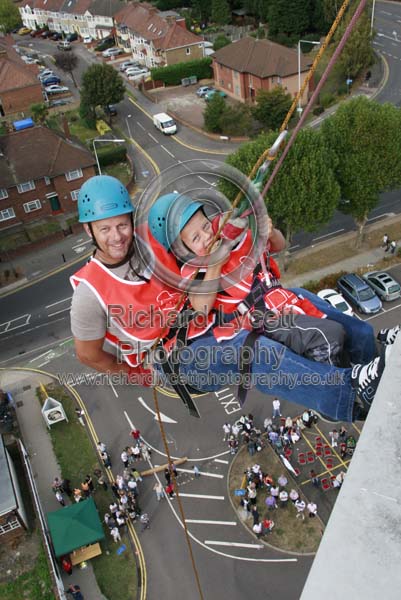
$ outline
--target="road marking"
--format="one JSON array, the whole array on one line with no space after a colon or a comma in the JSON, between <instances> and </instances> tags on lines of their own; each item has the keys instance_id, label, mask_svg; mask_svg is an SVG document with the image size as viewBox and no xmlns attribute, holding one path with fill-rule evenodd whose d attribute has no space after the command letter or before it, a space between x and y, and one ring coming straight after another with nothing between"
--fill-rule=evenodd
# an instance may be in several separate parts
<instances>
[{"instance_id":1,"label":"road marking","mask_svg":"<svg viewBox=\"0 0 401 600\"><path fill-rule=\"evenodd\" d=\"M234 542L215 541L211 540L206 540L203 542L207 545L220 546L227 546L243 548L247 548L260 549L264 548L264 545L251 544Z\"/></svg>"},{"instance_id":2,"label":"road marking","mask_svg":"<svg viewBox=\"0 0 401 600\"><path fill-rule=\"evenodd\" d=\"M179 492L180 497L187 497L191 498L208 499L219 500L223 500L226 498L223 496L205 495L199 494L185 493Z\"/></svg>"},{"instance_id":3,"label":"road marking","mask_svg":"<svg viewBox=\"0 0 401 600\"><path fill-rule=\"evenodd\" d=\"M49 317L57 315L67 311L70 311L71 307L72 306L70 306L66 308L52 313L48 313L47 317L48 316Z\"/></svg>"},{"instance_id":4,"label":"road marking","mask_svg":"<svg viewBox=\"0 0 401 600\"><path fill-rule=\"evenodd\" d=\"M381 44L375 41L374 40L373 44L381 47L384 47L384 44Z\"/></svg>"},{"instance_id":5,"label":"road marking","mask_svg":"<svg viewBox=\"0 0 401 600\"><path fill-rule=\"evenodd\" d=\"M215 460L214 458L214 462L216 462L224 464L229 464L229 461L216 458Z\"/></svg>"},{"instance_id":6,"label":"road marking","mask_svg":"<svg viewBox=\"0 0 401 600\"><path fill-rule=\"evenodd\" d=\"M383 14L387 15L388 16L393 16L393 14L389 12L381 10L380 9L380 13Z\"/></svg>"},{"instance_id":7,"label":"road marking","mask_svg":"<svg viewBox=\"0 0 401 600\"><path fill-rule=\"evenodd\" d=\"M148 135L152 140L158 144L159 143L157 139L150 133L148 133Z\"/></svg>"},{"instance_id":8,"label":"road marking","mask_svg":"<svg viewBox=\"0 0 401 600\"><path fill-rule=\"evenodd\" d=\"M146 131L145 127L139 122L138 121L136 122L139 127L144 131Z\"/></svg>"},{"instance_id":9,"label":"road marking","mask_svg":"<svg viewBox=\"0 0 401 600\"><path fill-rule=\"evenodd\" d=\"M49 305L46 305L45 308L50 308L56 305L71 299L72 296L66 298L53 303Z\"/></svg>"},{"instance_id":10,"label":"road marking","mask_svg":"<svg viewBox=\"0 0 401 600\"><path fill-rule=\"evenodd\" d=\"M343 231L344 231L343 227L342 229L337 230L333 232L331 232L327 234L312 239L312 242L320 240L325 238L331 235L334 235Z\"/></svg>"},{"instance_id":11,"label":"road marking","mask_svg":"<svg viewBox=\"0 0 401 600\"><path fill-rule=\"evenodd\" d=\"M113 392L117 398L119 397L117 392L114 387L111 381L109 381L109 383L113 391Z\"/></svg>"},{"instance_id":12,"label":"road marking","mask_svg":"<svg viewBox=\"0 0 401 600\"><path fill-rule=\"evenodd\" d=\"M300 247L300 246L298 243L297 245L291 246L289 249L290 251Z\"/></svg>"},{"instance_id":13,"label":"road marking","mask_svg":"<svg viewBox=\"0 0 401 600\"><path fill-rule=\"evenodd\" d=\"M220 474L216 474L200 471L200 474L206 477L209 477L223 479L224 477L225 476ZM177 472L178 471L185 473L189 473L193 474L193 470L180 468L177 468Z\"/></svg>"},{"instance_id":14,"label":"road marking","mask_svg":"<svg viewBox=\"0 0 401 600\"><path fill-rule=\"evenodd\" d=\"M367 321L368 321L378 317L378 316L382 316L382 315L392 311L401 307L401 304L398 304L388 309L382 309L381 311L374 315L373 315L364 320Z\"/></svg>"},{"instance_id":15,"label":"road marking","mask_svg":"<svg viewBox=\"0 0 401 600\"><path fill-rule=\"evenodd\" d=\"M154 415L154 419L158 421L157 413L147 406L146 402L144 401L142 397L138 397L138 401L141 403L144 408ZM178 422L167 416L162 413L160 413L160 417L162 422L163 422L175 424Z\"/></svg>"},{"instance_id":16,"label":"road marking","mask_svg":"<svg viewBox=\"0 0 401 600\"><path fill-rule=\"evenodd\" d=\"M175 156L163 145L161 145L161 148L172 157L175 158Z\"/></svg>"},{"instance_id":17,"label":"road marking","mask_svg":"<svg viewBox=\"0 0 401 600\"><path fill-rule=\"evenodd\" d=\"M1 324L0 325L0 334L7 333L14 330L25 326L28 325L30 320L31 314L26 314L19 317L10 320ZM20 321L22 319L25 321L20 324L19 324L12 326L12 323Z\"/></svg>"},{"instance_id":18,"label":"road marking","mask_svg":"<svg viewBox=\"0 0 401 600\"><path fill-rule=\"evenodd\" d=\"M75 250L76 248L80 248L84 245L89 244L87 243L92 243L92 240L91 239L85 240L81 240L77 245L70 247Z\"/></svg>"},{"instance_id":19,"label":"road marking","mask_svg":"<svg viewBox=\"0 0 401 600\"><path fill-rule=\"evenodd\" d=\"M185 519L186 523L203 524L219 525L236 526L238 522L225 521L205 520L189 519Z\"/></svg>"},{"instance_id":20,"label":"road marking","mask_svg":"<svg viewBox=\"0 0 401 600\"><path fill-rule=\"evenodd\" d=\"M206 180L206 179L201 176L198 175L198 178L207 184L211 186L216 187L217 184L214 182L210 182Z\"/></svg>"}]
</instances>

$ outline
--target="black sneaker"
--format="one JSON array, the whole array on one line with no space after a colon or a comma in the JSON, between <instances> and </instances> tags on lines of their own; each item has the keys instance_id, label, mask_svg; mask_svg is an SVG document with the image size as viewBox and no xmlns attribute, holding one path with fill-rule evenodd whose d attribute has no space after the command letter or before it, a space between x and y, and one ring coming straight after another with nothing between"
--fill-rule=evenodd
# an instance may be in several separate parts
<instances>
[{"instance_id":1,"label":"black sneaker","mask_svg":"<svg viewBox=\"0 0 401 600\"><path fill-rule=\"evenodd\" d=\"M376 358L366 365L358 364L353 367L351 375L353 387L357 389L357 396L355 401L354 418L358 420L361 419L365 419L375 396L385 365L385 353L383 352L382 356Z\"/></svg>"},{"instance_id":2,"label":"black sneaker","mask_svg":"<svg viewBox=\"0 0 401 600\"><path fill-rule=\"evenodd\" d=\"M379 333L377 335L377 340L381 343L385 345L390 345L394 343L396 339L397 335L400 330L400 325L397 325L396 327L390 328L381 329Z\"/></svg>"}]
</instances>

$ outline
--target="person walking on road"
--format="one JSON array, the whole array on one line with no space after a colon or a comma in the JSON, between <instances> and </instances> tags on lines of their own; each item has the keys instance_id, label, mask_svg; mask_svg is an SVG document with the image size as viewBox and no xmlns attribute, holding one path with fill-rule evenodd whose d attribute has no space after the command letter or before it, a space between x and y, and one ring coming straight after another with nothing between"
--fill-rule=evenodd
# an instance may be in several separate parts
<instances>
[{"instance_id":1,"label":"person walking on road","mask_svg":"<svg viewBox=\"0 0 401 600\"><path fill-rule=\"evenodd\" d=\"M110 530L110 534L112 535L114 543L116 543L119 541L121 541L121 536L118 527L114 527Z\"/></svg>"},{"instance_id":2,"label":"person walking on road","mask_svg":"<svg viewBox=\"0 0 401 600\"><path fill-rule=\"evenodd\" d=\"M58 489L55 494L57 501L59 502L62 507L64 507L66 506L64 498L62 492Z\"/></svg>"},{"instance_id":3,"label":"person walking on road","mask_svg":"<svg viewBox=\"0 0 401 600\"><path fill-rule=\"evenodd\" d=\"M195 478L199 478L201 475L199 467L196 465L194 465L193 468L194 476Z\"/></svg>"},{"instance_id":4,"label":"person walking on road","mask_svg":"<svg viewBox=\"0 0 401 600\"><path fill-rule=\"evenodd\" d=\"M162 500L164 495L163 487L160 481L157 481L154 486L153 489L154 490L156 494L157 500L158 501Z\"/></svg>"},{"instance_id":5,"label":"person walking on road","mask_svg":"<svg viewBox=\"0 0 401 600\"><path fill-rule=\"evenodd\" d=\"M150 519L147 513L143 513L140 518L141 523L142 525L141 530L142 532L146 530L144 529L150 529Z\"/></svg>"},{"instance_id":6,"label":"person walking on road","mask_svg":"<svg viewBox=\"0 0 401 600\"><path fill-rule=\"evenodd\" d=\"M277 417L281 417L281 411L280 409L281 405L280 401L276 396L272 402L273 410L272 419L274 419Z\"/></svg>"},{"instance_id":7,"label":"person walking on road","mask_svg":"<svg viewBox=\"0 0 401 600\"><path fill-rule=\"evenodd\" d=\"M71 594L74 600L84 600L84 597L81 591L81 589L79 585L75 584L76 585L70 585L68 589L67 588L66 593Z\"/></svg>"},{"instance_id":8,"label":"person walking on road","mask_svg":"<svg viewBox=\"0 0 401 600\"><path fill-rule=\"evenodd\" d=\"M222 427L224 435L223 440L224 441L228 441L230 437L231 431L231 426L228 422L224 423Z\"/></svg>"}]
</instances>

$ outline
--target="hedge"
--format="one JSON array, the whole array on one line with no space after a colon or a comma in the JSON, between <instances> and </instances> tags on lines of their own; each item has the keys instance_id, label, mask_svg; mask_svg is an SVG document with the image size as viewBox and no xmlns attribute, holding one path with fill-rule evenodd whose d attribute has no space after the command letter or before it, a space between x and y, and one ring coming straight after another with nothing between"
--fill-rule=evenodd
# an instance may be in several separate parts
<instances>
[{"instance_id":1,"label":"hedge","mask_svg":"<svg viewBox=\"0 0 401 600\"><path fill-rule=\"evenodd\" d=\"M213 74L211 66L212 60L209 56L201 59L187 62L184 62L165 67L151 69L151 76L154 81L162 81L166 85L180 85L182 79L193 76L196 76L198 80L203 79L212 78Z\"/></svg>"},{"instance_id":2,"label":"hedge","mask_svg":"<svg viewBox=\"0 0 401 600\"><path fill-rule=\"evenodd\" d=\"M125 161L126 160L127 150L125 146L121 145L105 146L101 148L97 149L98 158L100 166L105 166L107 165Z\"/></svg>"}]
</instances>

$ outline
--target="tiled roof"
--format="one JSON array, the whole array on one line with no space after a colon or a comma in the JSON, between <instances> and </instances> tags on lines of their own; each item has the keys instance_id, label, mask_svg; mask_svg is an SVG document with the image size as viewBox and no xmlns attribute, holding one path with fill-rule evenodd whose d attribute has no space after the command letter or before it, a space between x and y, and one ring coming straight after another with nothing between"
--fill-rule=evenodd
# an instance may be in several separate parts
<instances>
[{"instance_id":1,"label":"tiled roof","mask_svg":"<svg viewBox=\"0 0 401 600\"><path fill-rule=\"evenodd\" d=\"M28 6L32 9L44 10L52 12L59 12L65 0L26 0L19 5L22 7Z\"/></svg>"},{"instance_id":2,"label":"tiled roof","mask_svg":"<svg viewBox=\"0 0 401 600\"><path fill-rule=\"evenodd\" d=\"M7 38L3 38L2 43L0 43L0 50L5 50L6 54L0 53L0 92L4 92L13 89L36 85L40 88L40 84L36 76L37 70L36 66L26 65L8 42Z\"/></svg>"},{"instance_id":3,"label":"tiled roof","mask_svg":"<svg viewBox=\"0 0 401 600\"><path fill-rule=\"evenodd\" d=\"M60 12L63 12L71 14L78 14L83 15L88 9L92 5L92 0L64 0Z\"/></svg>"},{"instance_id":4,"label":"tiled roof","mask_svg":"<svg viewBox=\"0 0 401 600\"><path fill-rule=\"evenodd\" d=\"M94 165L95 161L92 155L86 148L43 126L36 127L8 134L0 137L0 179L2 187L9 188L21 183L46 177L54 177L75 169L88 167Z\"/></svg>"},{"instance_id":5,"label":"tiled roof","mask_svg":"<svg viewBox=\"0 0 401 600\"><path fill-rule=\"evenodd\" d=\"M196 35L180 26L178 23L175 23L170 25L166 35L163 39L158 40L154 42L155 47L165 50L170 49L178 48L195 44L200 44L204 39Z\"/></svg>"},{"instance_id":6,"label":"tiled roof","mask_svg":"<svg viewBox=\"0 0 401 600\"><path fill-rule=\"evenodd\" d=\"M119 0L94 0L91 4L87 10L93 16L97 15L101 16L112 17L121 9L122 2Z\"/></svg>"},{"instance_id":7,"label":"tiled roof","mask_svg":"<svg viewBox=\"0 0 401 600\"><path fill-rule=\"evenodd\" d=\"M263 78L274 76L284 77L298 73L298 54L296 50L277 44L268 40L258 40L252 37L245 37L222 48L214 53L213 57L216 62L222 65L242 73L248 73ZM311 64L311 60L301 57L301 71L307 70Z\"/></svg>"}]
</instances>

